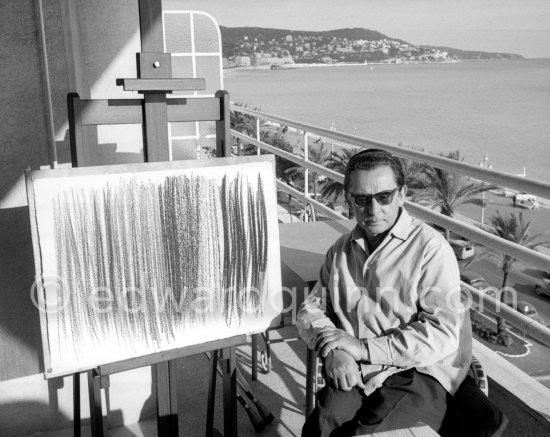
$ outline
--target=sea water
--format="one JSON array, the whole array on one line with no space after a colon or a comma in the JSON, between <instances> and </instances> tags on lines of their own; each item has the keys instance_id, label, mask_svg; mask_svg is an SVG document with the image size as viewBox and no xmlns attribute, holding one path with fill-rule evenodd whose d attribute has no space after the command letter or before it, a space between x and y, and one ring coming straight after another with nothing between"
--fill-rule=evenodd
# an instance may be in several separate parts
<instances>
[{"instance_id":1,"label":"sea water","mask_svg":"<svg viewBox=\"0 0 550 437\"><path fill-rule=\"evenodd\" d=\"M224 87L229 91L232 101L244 103L268 113L326 128L333 126L336 130L396 145L412 146L436 153L460 149L468 163L479 164L488 154L488 164L495 169L515 174L522 173L525 166L528 177L550 182L550 59L513 61L478 61L432 64L365 65L275 70L229 70L224 77Z\"/></svg>"}]
</instances>

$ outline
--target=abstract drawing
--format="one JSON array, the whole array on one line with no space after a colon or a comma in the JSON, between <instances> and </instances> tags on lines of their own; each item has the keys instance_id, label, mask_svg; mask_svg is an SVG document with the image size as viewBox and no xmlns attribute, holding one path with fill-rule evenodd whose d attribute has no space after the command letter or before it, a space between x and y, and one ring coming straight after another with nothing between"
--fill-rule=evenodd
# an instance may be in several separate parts
<instances>
[{"instance_id":1,"label":"abstract drawing","mask_svg":"<svg viewBox=\"0 0 550 437\"><path fill-rule=\"evenodd\" d=\"M40 296L48 376L70 373L107 363L184 346L265 330L281 310L282 301L273 160L261 156L200 161L187 161L32 172L28 174L29 199L34 215L41 276L47 279L37 291Z\"/></svg>"}]
</instances>

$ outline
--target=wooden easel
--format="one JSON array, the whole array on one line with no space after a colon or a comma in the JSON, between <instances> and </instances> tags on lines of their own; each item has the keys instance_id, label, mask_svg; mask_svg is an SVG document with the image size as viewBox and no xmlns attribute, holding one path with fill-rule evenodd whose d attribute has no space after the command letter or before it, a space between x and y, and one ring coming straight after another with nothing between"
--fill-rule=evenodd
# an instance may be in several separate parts
<instances>
[{"instance_id":1,"label":"wooden easel","mask_svg":"<svg viewBox=\"0 0 550 437\"><path fill-rule=\"evenodd\" d=\"M216 157L230 157L231 138L230 133L230 103L227 91L218 91L214 97L166 99L166 94L176 90L205 90L205 79L182 79L172 78L171 53L164 53L161 0L139 0L140 31L142 52L137 54L138 79L118 79L117 84L129 91L137 91L144 94L144 99L107 99L83 100L75 93L69 93L67 98L72 162L73 167L90 165L82 160L84 146L83 127L93 125L126 124L143 124L144 161L148 162L169 161L168 122L193 121L216 121ZM220 354L223 366L224 418L224 436L233 436L237 435L236 406L236 371L235 346L246 342L246 335L235 337L150 355L101 366L88 371L91 428L93 436L102 437L109 434L103 420L101 390L109 386L109 375L120 372L145 366L152 366L152 375L157 401L157 427L159 436L178 436L176 372L174 368L176 359L213 350L214 359ZM80 436L80 373L73 374L74 424L74 436ZM207 434L212 433L217 360L213 359L210 383L207 422Z\"/></svg>"}]
</instances>

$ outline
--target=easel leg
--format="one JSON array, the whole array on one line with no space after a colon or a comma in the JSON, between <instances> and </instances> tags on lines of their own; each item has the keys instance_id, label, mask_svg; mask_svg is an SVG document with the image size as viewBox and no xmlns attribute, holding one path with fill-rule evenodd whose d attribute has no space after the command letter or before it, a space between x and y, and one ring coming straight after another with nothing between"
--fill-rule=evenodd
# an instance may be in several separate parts
<instances>
[{"instance_id":1,"label":"easel leg","mask_svg":"<svg viewBox=\"0 0 550 437\"><path fill-rule=\"evenodd\" d=\"M218 360L218 350L214 350L211 355L211 369L209 385L208 402L207 409L206 432L206 437L213 437L215 401L216 393L217 368Z\"/></svg>"},{"instance_id":2,"label":"easel leg","mask_svg":"<svg viewBox=\"0 0 550 437\"><path fill-rule=\"evenodd\" d=\"M104 429L101 394L100 383L100 378L95 370L90 370L88 373L88 385L90 409L90 420L91 432L93 437L105 437Z\"/></svg>"},{"instance_id":3,"label":"easel leg","mask_svg":"<svg viewBox=\"0 0 550 437\"><path fill-rule=\"evenodd\" d=\"M81 437L81 421L80 398L80 373L74 373L73 376L73 431L74 437Z\"/></svg>"},{"instance_id":4,"label":"easel leg","mask_svg":"<svg viewBox=\"0 0 550 437\"><path fill-rule=\"evenodd\" d=\"M170 380L175 377L170 370L170 362L165 362L152 365L153 380L156 385L157 413L157 431L159 436L178 436L178 424L177 409L176 405L172 405L173 401L172 388L175 382Z\"/></svg>"},{"instance_id":5,"label":"easel leg","mask_svg":"<svg viewBox=\"0 0 550 437\"><path fill-rule=\"evenodd\" d=\"M222 364L223 380L224 402L224 437L237 437L237 411L236 388L236 365L235 348L232 347L222 349Z\"/></svg>"},{"instance_id":6,"label":"easel leg","mask_svg":"<svg viewBox=\"0 0 550 437\"><path fill-rule=\"evenodd\" d=\"M251 364L252 380L255 381L257 380L257 373L258 351L258 339L260 335L261 334L256 334L252 335L252 349L251 358L252 362Z\"/></svg>"},{"instance_id":7,"label":"easel leg","mask_svg":"<svg viewBox=\"0 0 550 437\"><path fill-rule=\"evenodd\" d=\"M314 402L313 400L315 396L313 392L314 388L314 378L316 377L315 358L315 352L308 348L307 347L306 368L306 409L305 413L307 419L313 410L314 406Z\"/></svg>"},{"instance_id":8,"label":"easel leg","mask_svg":"<svg viewBox=\"0 0 550 437\"><path fill-rule=\"evenodd\" d=\"M264 335L266 350L267 363L266 364L267 368L267 372L269 372L270 371L271 361L270 339L270 337L269 330L266 330Z\"/></svg>"}]
</instances>

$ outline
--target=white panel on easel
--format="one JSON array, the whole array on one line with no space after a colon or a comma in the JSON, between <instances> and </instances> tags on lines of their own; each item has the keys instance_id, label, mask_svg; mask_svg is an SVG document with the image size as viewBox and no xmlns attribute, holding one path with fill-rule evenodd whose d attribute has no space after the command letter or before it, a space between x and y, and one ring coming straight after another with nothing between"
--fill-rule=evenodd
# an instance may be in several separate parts
<instances>
[{"instance_id":1,"label":"white panel on easel","mask_svg":"<svg viewBox=\"0 0 550 437\"><path fill-rule=\"evenodd\" d=\"M273 156L230 158L37 171L29 172L27 178L37 273L44 280L37 289L37 302L41 315L47 377L59 376L130 358L247 333L264 331L282 311L279 247Z\"/></svg>"},{"instance_id":2,"label":"white panel on easel","mask_svg":"<svg viewBox=\"0 0 550 437\"><path fill-rule=\"evenodd\" d=\"M176 91L167 97L196 97L213 96L219 90L223 89L222 53L221 34L216 20L209 14L197 11L163 10L163 24L164 46L166 52L171 54L172 70L172 78L205 78L206 89L198 91ZM169 123L169 137L171 156L172 160L211 157L215 155L215 132L206 133L203 126L206 122L196 122L193 126L192 132L181 133L175 123Z\"/></svg>"}]
</instances>

